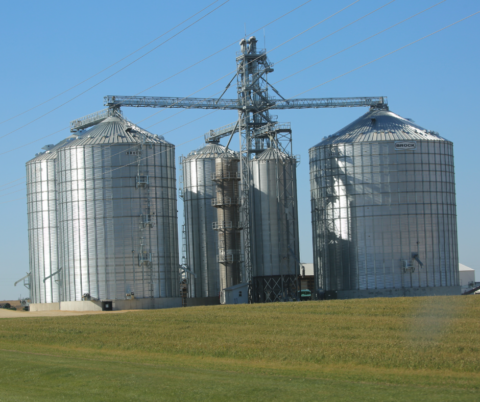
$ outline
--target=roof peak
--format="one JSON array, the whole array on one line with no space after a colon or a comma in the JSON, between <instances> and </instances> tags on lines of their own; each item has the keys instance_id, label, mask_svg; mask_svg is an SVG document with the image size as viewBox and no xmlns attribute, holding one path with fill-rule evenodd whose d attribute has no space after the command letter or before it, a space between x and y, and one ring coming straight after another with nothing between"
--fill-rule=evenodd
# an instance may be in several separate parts
<instances>
[{"instance_id":1,"label":"roof peak","mask_svg":"<svg viewBox=\"0 0 480 402\"><path fill-rule=\"evenodd\" d=\"M436 132L427 130L414 122L413 120L402 117L389 110L383 109L372 109L367 112L354 121L328 137L324 137L316 146L321 146L344 143L374 142L385 141L424 140L437 141L447 141Z\"/></svg>"}]
</instances>

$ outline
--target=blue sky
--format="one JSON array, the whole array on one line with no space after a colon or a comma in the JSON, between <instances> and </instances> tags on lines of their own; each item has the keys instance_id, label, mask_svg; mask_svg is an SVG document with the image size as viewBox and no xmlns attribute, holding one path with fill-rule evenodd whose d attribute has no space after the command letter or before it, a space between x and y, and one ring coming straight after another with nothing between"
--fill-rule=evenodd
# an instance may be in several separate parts
<instances>
[{"instance_id":1,"label":"blue sky","mask_svg":"<svg viewBox=\"0 0 480 402\"><path fill-rule=\"evenodd\" d=\"M307 49L275 65L275 72L269 76L271 83L287 78L276 85L285 98L317 86L300 97L388 96L391 111L406 117L454 142L460 262L476 269L480 281L480 261L477 256L480 220L476 199L480 196L475 165L480 145L476 111L479 105L478 46L480 14L360 69L327 83L322 84L480 10L480 2L471 0L446 0L429 10L344 52L293 76L289 76L419 12L439 2L434 0L367 0L311 1L256 33L260 45L272 50L268 57L275 63L384 5L381 9ZM238 40L307 1L275 1L231 0L194 25L113 76L107 78L225 1L220 0L194 18L109 69L49 102L0 125L0 216L3 224L0 233L0 300L25 297L29 291L13 282L28 272L28 246L25 178L5 185L25 175L25 163L46 144L55 143L69 135L68 126L71 120L102 109L104 95L135 95L157 83L166 80L142 94L162 96L187 96L212 97L224 88L233 75ZM94 75L166 32L214 1L178 0L174 2L97 1L76 2L54 1L3 2L0 30L2 62L1 67L0 123L53 97ZM367 111L363 108L283 111L278 113L280 122L292 122L295 154L302 155L298 171L298 188L301 260L312 262L308 150L325 136L333 133ZM236 119L236 112L220 111L208 116L209 111L189 110L175 116L178 110L124 108L124 116L140 125L178 145ZM203 139L199 138L176 148L177 157L201 146ZM232 46L172 78L167 78L235 42ZM349 5L345 10L285 44L291 38ZM237 94L231 90L224 96L234 98ZM183 206L179 201L179 218L183 216Z\"/></svg>"}]
</instances>

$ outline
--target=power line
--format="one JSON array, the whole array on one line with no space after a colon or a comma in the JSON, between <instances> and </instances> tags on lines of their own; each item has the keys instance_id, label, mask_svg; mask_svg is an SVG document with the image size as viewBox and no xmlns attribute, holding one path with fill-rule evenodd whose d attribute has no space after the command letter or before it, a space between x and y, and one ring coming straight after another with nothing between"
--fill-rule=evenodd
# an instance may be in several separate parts
<instances>
[{"instance_id":1,"label":"power line","mask_svg":"<svg viewBox=\"0 0 480 402\"><path fill-rule=\"evenodd\" d=\"M3 202L0 203L0 205L3 204L9 203L17 201L26 199L27 198L25 195L24 197L18 198L16 199Z\"/></svg>"},{"instance_id":2,"label":"power line","mask_svg":"<svg viewBox=\"0 0 480 402\"><path fill-rule=\"evenodd\" d=\"M436 31L414 41L382 56L342 74L323 83L315 86L296 95L291 99L295 98L301 95L326 84L336 80L351 73L369 65L384 58L393 54L408 47L425 39L438 33L459 23L480 13L480 10L474 13L440 29Z\"/></svg>"},{"instance_id":3,"label":"power line","mask_svg":"<svg viewBox=\"0 0 480 402\"><path fill-rule=\"evenodd\" d=\"M475 15L480 13L480 11L478 11L466 17L444 27L432 33L427 35L397 49L382 56L362 65L351 70L338 76L319 84L299 93L294 96L285 100L292 100L305 93L334 81L338 79L362 68L395 53L423 40L442 31L463 21ZM170 132L200 119L214 113L219 110L216 110L204 116L203 116L181 126L173 130L170 130ZM268 107L256 113L257 114L267 110L272 107ZM201 137L201 136L193 138L196 139Z\"/></svg>"},{"instance_id":4,"label":"power line","mask_svg":"<svg viewBox=\"0 0 480 402\"><path fill-rule=\"evenodd\" d=\"M382 56L349 71L315 86L314 86L291 97L285 100L292 100L305 93L322 86L327 84L362 68L395 53L423 40L442 31L459 23L475 15L480 13L480 11L478 11L466 17L444 27L432 33L427 35L397 49ZM134 161L130 163L123 166L118 167L107 172L102 173L102 175L122 168L138 162L139 161ZM199 138L203 136L200 135L185 142L176 146L172 146L175 148L180 146ZM146 157L139 160L145 160L151 157L156 155L168 151L165 150ZM216 110L212 112L193 121L195 121L214 113L218 111ZM272 107L268 107L264 109L255 113L256 114L263 112L271 108Z\"/></svg>"},{"instance_id":5,"label":"power line","mask_svg":"<svg viewBox=\"0 0 480 402\"><path fill-rule=\"evenodd\" d=\"M0 187L3 187L10 184L20 180L24 178L26 178L26 176L23 176L19 178L9 182L2 185L0 185Z\"/></svg>"},{"instance_id":6,"label":"power line","mask_svg":"<svg viewBox=\"0 0 480 402\"><path fill-rule=\"evenodd\" d=\"M116 65L129 57L138 52L159 39L169 33L189 20L205 10L220 0L215 0L215 1L194 14L161 35L152 40L146 44L137 49L131 53L105 68L95 74L84 80L64 91L45 101L10 118L0 122L0 125L4 123L14 119L30 111L35 109L68 92L95 77L105 71Z\"/></svg>"},{"instance_id":7,"label":"power line","mask_svg":"<svg viewBox=\"0 0 480 402\"><path fill-rule=\"evenodd\" d=\"M434 7L446 1L447 0L442 0L442 1L430 7L379 32L326 58L292 74L274 83L276 84L299 73L341 53L382 33ZM363 16L332 33L285 58L275 63L278 64L291 56L300 52L334 34L355 23L388 5L392 3L392 0L384 5ZM24 145L2 153L0 155L13 151L33 143L64 130L64 128L54 133ZM268 53L287 43L294 38L309 30L315 26L319 25L319 22L301 33L291 38L267 52ZM149 129L154 126L190 109L192 106L162 120L147 127ZM229 73L187 96L190 96L210 86L232 73L230 71ZM342 11L356 3L358 0L341 10L340 10L320 22L325 21ZM148 117L139 121L137 124L164 111L164 109L154 113ZM190 124L189 122L179 127L181 127ZM193 120L196 121L208 115ZM171 132L177 130L175 129L168 131ZM222 91L218 91L215 95Z\"/></svg>"},{"instance_id":8,"label":"power line","mask_svg":"<svg viewBox=\"0 0 480 402\"><path fill-rule=\"evenodd\" d=\"M0 195L0 197L2 197L10 195L21 191L25 191L25 189L23 188L6 194Z\"/></svg>"},{"instance_id":9,"label":"power line","mask_svg":"<svg viewBox=\"0 0 480 402\"><path fill-rule=\"evenodd\" d=\"M355 1L324 19L296 35L295 35L277 46L270 50L265 52L265 54L268 54L298 37L331 18L352 6L361 0L355 0ZM226 74L216 80L205 86L197 90L176 102L176 104L193 95L207 88L228 76L236 71L236 69L230 71ZM164 121L189 109L187 108L182 111L177 113L172 116L153 124L147 127L148 128L152 127L159 123ZM142 122L148 119L165 111L165 109L163 109L139 121ZM254 62L258 59L255 59L251 61L250 60L249 64Z\"/></svg>"},{"instance_id":10,"label":"power line","mask_svg":"<svg viewBox=\"0 0 480 402\"><path fill-rule=\"evenodd\" d=\"M25 144L1 153L0 152L0 156L7 153L14 151L32 144L54 135L64 130L69 128L70 127L65 127L55 132L35 140ZM302 7L312 1L313 0L309 0L296 7L265 25L255 31L251 32L254 33L271 24L281 19ZM187 68L172 76L166 79L143 91L141 92L143 92L175 76L176 75L180 74L182 72L187 70L195 65L200 63L205 60L220 52L237 43L239 41L236 41L231 44L217 52L211 55L204 59L203 59ZM154 116L155 115L162 112L163 111L159 111L154 113L150 116L146 118L141 120L137 123L134 124L138 124L147 119ZM218 81L219 80L212 82L212 84ZM224 3L218 7L217 8L221 7ZM159 45L160 47L163 43ZM214 11L216 10L212 10L212 12ZM77 96L77 97L81 95L81 94ZM153 51L154 49L150 50ZM223 79L224 77L220 78ZM134 62L130 63L133 64L133 63ZM203 89L207 87L202 88ZM194 92L195 93L199 91ZM0 138L4 138L2 137L0 137Z\"/></svg>"},{"instance_id":11,"label":"power line","mask_svg":"<svg viewBox=\"0 0 480 402\"><path fill-rule=\"evenodd\" d=\"M150 87L140 92L141 93L160 84L161 83L179 74L217 54L238 42L238 40L218 51L203 59L193 64L185 69ZM250 33L250 35L274 23L283 18L302 7L311 2L313 0L308 0L284 14L277 18L271 21L267 24L254 31ZM19 149L37 142L54 135L70 127L65 127L55 132L20 146L4 152L0 153L2 155ZM139 121L137 124L161 112L162 111L154 113L150 116L145 119ZM182 24L188 20L187 18Z\"/></svg>"},{"instance_id":12,"label":"power line","mask_svg":"<svg viewBox=\"0 0 480 402\"><path fill-rule=\"evenodd\" d=\"M161 81L139 92L134 95L139 95L144 92L151 89L168 80L182 73L195 66L212 57L232 46L238 43L238 39L230 44L219 50L204 58L184 69ZM247 35L252 35L257 32L266 27L274 23L295 11L307 4L313 0L309 0L294 8L286 13L275 19L265 25L250 33Z\"/></svg>"},{"instance_id":13,"label":"power line","mask_svg":"<svg viewBox=\"0 0 480 402\"><path fill-rule=\"evenodd\" d=\"M2 192L9 189L16 187L20 185L24 185L26 183L22 182L20 183L18 183L12 186L4 188L5 189L0 189L0 192Z\"/></svg>"},{"instance_id":14,"label":"power line","mask_svg":"<svg viewBox=\"0 0 480 402\"><path fill-rule=\"evenodd\" d=\"M331 55L300 70L274 83L274 85L284 80L302 72L331 58L348 50L381 34L421 14L445 2L447 0L443 0L438 3L419 12L403 20L364 39L352 45L347 47L342 50ZM277 64L298 53L313 45L326 38L325 37L317 41L298 51L288 56L276 63Z\"/></svg>"},{"instance_id":15,"label":"power line","mask_svg":"<svg viewBox=\"0 0 480 402\"><path fill-rule=\"evenodd\" d=\"M354 24L365 18L370 15L389 5L395 1L396 0L393 0L372 11L357 19L350 23L322 38L299 50L280 60L274 63L278 64L291 57L297 54L318 43L328 38ZM442 0L445 1L447 0Z\"/></svg>"},{"instance_id":16,"label":"power line","mask_svg":"<svg viewBox=\"0 0 480 402\"><path fill-rule=\"evenodd\" d=\"M64 127L52 133L30 142L12 149L0 153L0 156L11 152L27 146L46 138L50 137L60 132L70 128L70 126L66 126L68 127Z\"/></svg>"},{"instance_id":17,"label":"power line","mask_svg":"<svg viewBox=\"0 0 480 402\"><path fill-rule=\"evenodd\" d=\"M322 86L327 84L360 69L386 57L406 48L427 38L445 30L476 15L480 13L480 10L474 13L425 36L386 54L360 66L340 75L308 89L299 93L294 96L285 100L292 100L305 93ZM101 174L101 176L106 174L128 166L134 164L138 163L138 161L133 161L130 163L110 170ZM176 146L172 145L175 149L186 144L195 140L202 137L202 135L200 135L182 143ZM164 150L140 159L140 161L144 160L170 150ZM1 203L0 204L3 204L20 200L26 198L24 197L21 198ZM267 110L272 107L268 107L255 113L257 114ZM210 114L217 112L215 111L209 113Z\"/></svg>"},{"instance_id":18,"label":"power line","mask_svg":"<svg viewBox=\"0 0 480 402\"><path fill-rule=\"evenodd\" d=\"M334 81L340 78L358 70L395 53L406 48L427 38L445 30L476 15L480 13L480 10L474 13L457 21L442 28L427 35L384 55L340 75L308 89L299 93L294 96L287 99L287 100L294 99L303 94ZM174 129L169 131L170 132L175 130L200 119L216 112L214 111L210 113ZM201 135L184 143L177 145L180 146L197 139L203 136ZM25 177L25 176L10 182L3 185L4 186L19 180ZM271 108L269 107L257 112L259 113ZM398 25L399 23L395 24Z\"/></svg>"},{"instance_id":19,"label":"power line","mask_svg":"<svg viewBox=\"0 0 480 402\"><path fill-rule=\"evenodd\" d=\"M370 39L421 14L445 2L447 0L443 0L438 3L421 11L379 32L338 52L333 54L326 58L315 63L292 74L278 81L273 83L276 84L299 73L304 71L333 57ZM368 13L343 27L309 45L298 51L297 51L275 63L276 66L283 61L296 54L327 38L353 24L359 21L390 4L396 0L393 0ZM170 116L146 128L150 128L175 116L188 110L196 105L192 105L192 106ZM291 40L291 38L278 46L270 50L268 53L276 49ZM193 93L193 94L198 92L206 87L203 88ZM301 33L303 33L312 28L309 28ZM207 85L207 87L213 84L214 83ZM153 115L160 113L158 112ZM350 6L354 4L353 2Z\"/></svg>"},{"instance_id":20,"label":"power line","mask_svg":"<svg viewBox=\"0 0 480 402\"><path fill-rule=\"evenodd\" d=\"M130 66L146 56L155 50L171 40L183 32L215 11L230 1L231 0L226 0L226 1L194 22L178 32L160 44L156 46L139 57L126 65L107 77L103 79L74 97L46 113L35 119L12 131L0 137L1 139L25 127L57 110L67 104L76 99L84 94L117 74Z\"/></svg>"}]
</instances>

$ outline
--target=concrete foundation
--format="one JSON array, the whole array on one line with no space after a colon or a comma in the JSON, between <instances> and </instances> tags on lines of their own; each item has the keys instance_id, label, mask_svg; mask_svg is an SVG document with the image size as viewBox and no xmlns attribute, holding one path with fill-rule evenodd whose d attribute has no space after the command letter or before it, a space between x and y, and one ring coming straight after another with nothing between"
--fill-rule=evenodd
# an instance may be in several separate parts
<instances>
[{"instance_id":1,"label":"concrete foundation","mask_svg":"<svg viewBox=\"0 0 480 402\"><path fill-rule=\"evenodd\" d=\"M336 297L338 299L370 298L379 297L404 297L427 296L442 296L459 295L461 294L461 290L460 286L452 286L450 287L437 287L415 288L384 289L364 290L336 291ZM332 294L330 298L336 298ZM335 292L328 292L331 294L335 293Z\"/></svg>"},{"instance_id":2,"label":"concrete foundation","mask_svg":"<svg viewBox=\"0 0 480 402\"><path fill-rule=\"evenodd\" d=\"M196 298L187 298L187 307L199 306L216 305L220 305L220 300L218 296L214 297L210 297Z\"/></svg>"},{"instance_id":3,"label":"concrete foundation","mask_svg":"<svg viewBox=\"0 0 480 402\"><path fill-rule=\"evenodd\" d=\"M45 311L60 310L60 305L59 301L54 303L30 303L29 306L29 311Z\"/></svg>"},{"instance_id":4,"label":"concrete foundation","mask_svg":"<svg viewBox=\"0 0 480 402\"><path fill-rule=\"evenodd\" d=\"M175 298L151 298L127 300L111 300L113 306L113 310L123 310L146 309L157 309L181 307L182 305L181 297ZM52 310L75 311L102 311L102 301L64 301L66 302L54 303L40 303L30 304L30 311L47 311Z\"/></svg>"}]
</instances>

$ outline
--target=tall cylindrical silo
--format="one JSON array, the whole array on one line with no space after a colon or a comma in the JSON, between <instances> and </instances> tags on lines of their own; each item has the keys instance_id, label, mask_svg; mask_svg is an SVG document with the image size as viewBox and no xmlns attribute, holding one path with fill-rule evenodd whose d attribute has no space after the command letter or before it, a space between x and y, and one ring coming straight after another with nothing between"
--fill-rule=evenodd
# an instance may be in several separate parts
<instances>
[{"instance_id":1,"label":"tall cylindrical silo","mask_svg":"<svg viewBox=\"0 0 480 402\"><path fill-rule=\"evenodd\" d=\"M457 234L453 147L451 142L424 128L385 109L373 109L355 121L310 149L310 171L315 278L317 288L321 288L331 297L347 298L389 296L459 294Z\"/></svg>"},{"instance_id":2,"label":"tall cylindrical silo","mask_svg":"<svg viewBox=\"0 0 480 402\"><path fill-rule=\"evenodd\" d=\"M217 257L219 264L219 275L220 291L240 283L242 278L241 271L241 265L242 259L240 229L241 231L239 208L240 204L239 193L239 187L240 175L238 170L239 166L239 160L237 156L224 153L216 158L214 179L216 183L216 197L211 203L217 208L217 221L213 223L213 229L217 231L218 235L218 250ZM222 303L224 302L222 295Z\"/></svg>"},{"instance_id":3,"label":"tall cylindrical silo","mask_svg":"<svg viewBox=\"0 0 480 402\"><path fill-rule=\"evenodd\" d=\"M218 235L212 226L217 220L217 210L211 203L216 197L216 183L213 176L215 172L215 159L225 153L225 147L217 143L213 142L207 144L203 147L190 153L181 160L183 172L183 191L182 195L184 204L185 228L184 253L186 258L184 262L189 270L195 273L197 277L189 276L190 290L189 297L219 297L220 292L219 277L219 264L217 260L218 250ZM228 150L228 155L234 156L235 152Z\"/></svg>"},{"instance_id":4,"label":"tall cylindrical silo","mask_svg":"<svg viewBox=\"0 0 480 402\"><path fill-rule=\"evenodd\" d=\"M296 175L296 159L275 148L268 148L250 161L250 165L253 182L251 199L252 203L251 210L252 273L256 291L253 298L257 302L282 300L286 294L296 298L297 280L299 273L299 254L298 221Z\"/></svg>"},{"instance_id":5,"label":"tall cylindrical silo","mask_svg":"<svg viewBox=\"0 0 480 402\"><path fill-rule=\"evenodd\" d=\"M79 301L86 297L103 300L125 299L127 294L138 298L179 297L179 280L175 165L174 146L164 140L117 117L110 117L84 133L82 137L71 142L58 151L57 184L58 188L59 234L62 239L61 262L64 268L64 283L65 301Z\"/></svg>"},{"instance_id":6,"label":"tall cylindrical silo","mask_svg":"<svg viewBox=\"0 0 480 402\"><path fill-rule=\"evenodd\" d=\"M77 137L72 136L55 145L48 145L42 148L46 151L41 153L26 163L27 204L29 251L30 279L30 295L32 303L51 303L60 301L60 274L50 276L62 268L59 264L59 246L57 232L57 211L56 162L58 149Z\"/></svg>"}]
</instances>

